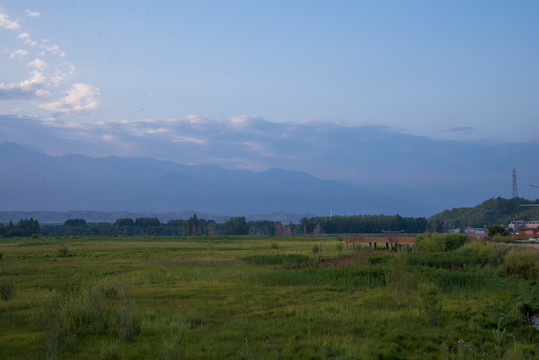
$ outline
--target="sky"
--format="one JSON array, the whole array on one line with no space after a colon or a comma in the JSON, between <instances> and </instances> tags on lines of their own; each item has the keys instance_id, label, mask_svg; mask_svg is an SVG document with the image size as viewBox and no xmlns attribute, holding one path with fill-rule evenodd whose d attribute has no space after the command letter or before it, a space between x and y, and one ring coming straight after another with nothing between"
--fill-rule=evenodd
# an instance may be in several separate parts
<instances>
[{"instance_id":1,"label":"sky","mask_svg":"<svg viewBox=\"0 0 539 360\"><path fill-rule=\"evenodd\" d=\"M274 166L309 172L322 178L341 179L363 184L446 187L475 180L485 173L498 179L492 196L507 195L508 184L502 189L515 165L524 181L537 183L537 171L528 167L539 147L539 2L533 1L227 1L50 1L0 0L0 141L13 141L50 154L82 153L93 156L143 156L194 164L209 164L260 171ZM505 158L502 169L495 169L496 157L522 157L516 162ZM521 192L532 198L536 194L523 183Z\"/></svg>"}]
</instances>

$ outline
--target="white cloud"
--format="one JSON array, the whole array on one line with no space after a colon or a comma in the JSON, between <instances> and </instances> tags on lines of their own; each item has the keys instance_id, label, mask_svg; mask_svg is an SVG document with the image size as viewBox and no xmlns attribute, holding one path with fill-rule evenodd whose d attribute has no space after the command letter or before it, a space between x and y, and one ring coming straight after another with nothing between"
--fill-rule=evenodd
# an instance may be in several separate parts
<instances>
[{"instance_id":1,"label":"white cloud","mask_svg":"<svg viewBox=\"0 0 539 360\"><path fill-rule=\"evenodd\" d=\"M50 80L54 86L58 87L61 83L67 80L72 77L75 73L75 67L71 64L64 64L58 66L55 71L50 77Z\"/></svg>"},{"instance_id":2,"label":"white cloud","mask_svg":"<svg viewBox=\"0 0 539 360\"><path fill-rule=\"evenodd\" d=\"M38 70L42 71L46 69L47 65L48 64L44 61L36 58L36 59L26 64L29 66Z\"/></svg>"},{"instance_id":3,"label":"white cloud","mask_svg":"<svg viewBox=\"0 0 539 360\"><path fill-rule=\"evenodd\" d=\"M59 101L50 102L40 105L41 108L60 114L84 114L96 109L98 106L99 89L90 85L81 83L77 83L72 86L70 90L66 91L66 96Z\"/></svg>"},{"instance_id":4,"label":"white cloud","mask_svg":"<svg viewBox=\"0 0 539 360\"><path fill-rule=\"evenodd\" d=\"M204 145L208 142L207 140L193 137L185 136L174 136L173 138L172 136L172 141L176 143L180 142L185 142L192 143L198 145Z\"/></svg>"},{"instance_id":5,"label":"white cloud","mask_svg":"<svg viewBox=\"0 0 539 360\"><path fill-rule=\"evenodd\" d=\"M38 17L42 15L40 13L36 11L32 11L28 9L26 9L26 12L27 16L32 17Z\"/></svg>"},{"instance_id":6,"label":"white cloud","mask_svg":"<svg viewBox=\"0 0 539 360\"><path fill-rule=\"evenodd\" d=\"M229 118L229 125L234 128L239 129L245 128L245 127L249 126L250 123L253 118L249 116L245 115L241 115L239 116L233 116Z\"/></svg>"},{"instance_id":7,"label":"white cloud","mask_svg":"<svg viewBox=\"0 0 539 360\"><path fill-rule=\"evenodd\" d=\"M59 55L62 57L66 55L65 54L60 52L59 46L55 44L56 45L47 45L47 41L43 41L46 43L40 45L40 48L44 50L54 54Z\"/></svg>"},{"instance_id":8,"label":"white cloud","mask_svg":"<svg viewBox=\"0 0 539 360\"><path fill-rule=\"evenodd\" d=\"M19 29L20 25L15 21L10 19L8 15L2 11L1 7L0 10L0 28L3 28L12 30Z\"/></svg>"},{"instance_id":9,"label":"white cloud","mask_svg":"<svg viewBox=\"0 0 539 360\"><path fill-rule=\"evenodd\" d=\"M195 115L188 115L184 117L189 123L195 127L200 128L204 128L209 122L209 121L205 116Z\"/></svg>"},{"instance_id":10,"label":"white cloud","mask_svg":"<svg viewBox=\"0 0 539 360\"><path fill-rule=\"evenodd\" d=\"M29 34L27 33L22 33L18 35L18 38L22 40L25 44L32 46L30 47L35 47L37 44L37 42L31 39Z\"/></svg>"},{"instance_id":11,"label":"white cloud","mask_svg":"<svg viewBox=\"0 0 539 360\"><path fill-rule=\"evenodd\" d=\"M17 83L0 83L0 100L17 99L48 98L50 95L46 88L45 77L40 71L32 71L32 75L31 78Z\"/></svg>"},{"instance_id":12,"label":"white cloud","mask_svg":"<svg viewBox=\"0 0 539 360\"><path fill-rule=\"evenodd\" d=\"M28 51L21 49L17 49L19 50L12 51L9 57L9 59L14 59L17 57L21 58L27 55L28 55Z\"/></svg>"}]
</instances>

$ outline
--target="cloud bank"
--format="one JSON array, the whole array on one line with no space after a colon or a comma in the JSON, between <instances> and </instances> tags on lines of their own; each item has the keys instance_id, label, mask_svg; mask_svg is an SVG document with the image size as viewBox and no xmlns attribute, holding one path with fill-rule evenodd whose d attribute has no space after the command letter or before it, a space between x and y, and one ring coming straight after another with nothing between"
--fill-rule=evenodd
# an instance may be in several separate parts
<instances>
[{"instance_id":1,"label":"cloud bank","mask_svg":"<svg viewBox=\"0 0 539 360\"><path fill-rule=\"evenodd\" d=\"M20 30L12 35L19 39L26 48L7 49L4 53L11 61L23 63L29 70L25 78L14 82L0 82L0 101L14 100L23 101L36 109L46 110L52 115L56 117L67 115L71 116L88 114L98 108L100 92L98 88L92 85L79 82L75 83L68 82L75 76L75 66L71 63L59 60L67 55L56 44L50 43L48 39L43 38L38 41L33 39L29 33L22 30L19 23L11 19L4 10L0 7L0 28L8 30ZM39 12L26 9L27 17L33 18L41 16Z\"/></svg>"}]
</instances>

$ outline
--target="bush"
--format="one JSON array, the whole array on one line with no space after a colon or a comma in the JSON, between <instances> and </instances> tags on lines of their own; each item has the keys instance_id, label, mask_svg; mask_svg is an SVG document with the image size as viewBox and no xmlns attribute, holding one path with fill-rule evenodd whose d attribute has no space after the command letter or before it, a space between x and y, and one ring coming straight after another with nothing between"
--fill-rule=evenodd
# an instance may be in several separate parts
<instances>
[{"instance_id":1,"label":"bush","mask_svg":"<svg viewBox=\"0 0 539 360\"><path fill-rule=\"evenodd\" d=\"M392 259L388 267L384 273L385 277L385 281L391 292L396 303L400 306L405 305L409 302L413 302L415 293L417 286L417 280L415 275L411 272L406 263L406 261L403 255L398 255Z\"/></svg>"},{"instance_id":2,"label":"bush","mask_svg":"<svg viewBox=\"0 0 539 360\"><path fill-rule=\"evenodd\" d=\"M37 322L43 330L44 338L47 348L47 358L57 358L58 351L63 347L72 348L76 346L77 339L81 335L97 331L103 328L103 318L104 314L102 310L98 299L92 292L82 293L78 292L68 294L67 295L53 290L41 304L37 310L36 315Z\"/></svg>"},{"instance_id":3,"label":"bush","mask_svg":"<svg viewBox=\"0 0 539 360\"><path fill-rule=\"evenodd\" d=\"M58 256L62 257L66 257L68 252L68 250L67 246L64 245L66 244L62 244L58 246L57 252Z\"/></svg>"},{"instance_id":4,"label":"bush","mask_svg":"<svg viewBox=\"0 0 539 360\"><path fill-rule=\"evenodd\" d=\"M507 275L517 274L524 278L537 279L539 274L538 275L539 265L539 253L532 249L526 249L513 248L509 252L505 258L505 262L506 270Z\"/></svg>"},{"instance_id":5,"label":"bush","mask_svg":"<svg viewBox=\"0 0 539 360\"><path fill-rule=\"evenodd\" d=\"M445 250L446 246L443 238L440 234L436 233L425 233L417 236L415 241L416 247L419 252L441 252Z\"/></svg>"},{"instance_id":6,"label":"bush","mask_svg":"<svg viewBox=\"0 0 539 360\"><path fill-rule=\"evenodd\" d=\"M491 237L496 235L507 236L510 234L505 228L503 225L492 225L488 227L488 236L490 236Z\"/></svg>"},{"instance_id":7,"label":"bush","mask_svg":"<svg viewBox=\"0 0 539 360\"><path fill-rule=\"evenodd\" d=\"M430 283L424 283L420 285L418 291L419 300L419 304L423 313L425 314L425 319L429 325L436 325L438 322L442 311L442 307L440 301L438 292L438 288L434 284Z\"/></svg>"},{"instance_id":8,"label":"bush","mask_svg":"<svg viewBox=\"0 0 539 360\"><path fill-rule=\"evenodd\" d=\"M13 278L11 277L3 277L1 278L0 279L0 298L5 301L9 301L11 298L13 294Z\"/></svg>"},{"instance_id":9,"label":"bush","mask_svg":"<svg viewBox=\"0 0 539 360\"><path fill-rule=\"evenodd\" d=\"M507 252L507 248L501 244L485 244L480 241L473 241L475 242L468 243L461 248L459 252L467 256L473 256L475 264L486 265L488 264L493 265L497 265L502 263Z\"/></svg>"},{"instance_id":10,"label":"bush","mask_svg":"<svg viewBox=\"0 0 539 360\"><path fill-rule=\"evenodd\" d=\"M443 240L445 244L446 250L449 251L455 250L459 248L465 244L467 242L468 238L465 234L456 233L452 233L450 234L446 234L443 236Z\"/></svg>"},{"instance_id":11,"label":"bush","mask_svg":"<svg viewBox=\"0 0 539 360\"><path fill-rule=\"evenodd\" d=\"M119 290L119 294L121 306L119 316L120 316L121 330L121 336L124 341L131 341L133 337L141 332L141 322L135 302L132 296L127 290L125 286L121 286Z\"/></svg>"}]
</instances>

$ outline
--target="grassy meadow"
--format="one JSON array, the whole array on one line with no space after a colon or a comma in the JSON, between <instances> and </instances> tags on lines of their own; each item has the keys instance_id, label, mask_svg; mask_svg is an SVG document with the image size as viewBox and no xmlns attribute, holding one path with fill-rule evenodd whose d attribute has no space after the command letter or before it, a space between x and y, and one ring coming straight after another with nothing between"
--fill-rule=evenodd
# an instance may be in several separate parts
<instances>
[{"instance_id":1,"label":"grassy meadow","mask_svg":"<svg viewBox=\"0 0 539 360\"><path fill-rule=\"evenodd\" d=\"M0 239L0 359L374 359L539 359L539 331L531 326L529 315L539 311L538 263L536 250L513 254L503 245L474 243L448 253L393 253L361 247L346 249L340 238L211 237L77 237L55 238L40 237L32 239Z\"/></svg>"}]
</instances>

